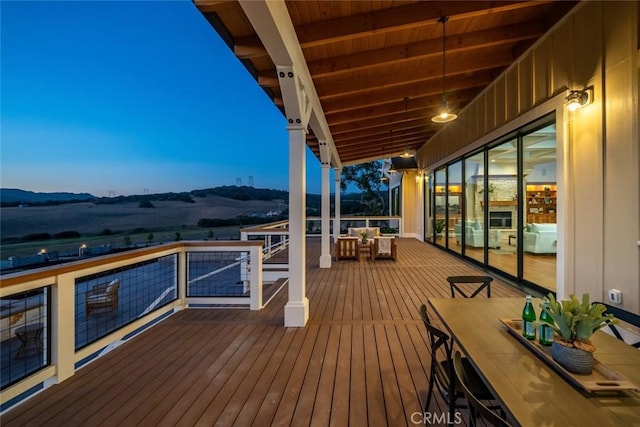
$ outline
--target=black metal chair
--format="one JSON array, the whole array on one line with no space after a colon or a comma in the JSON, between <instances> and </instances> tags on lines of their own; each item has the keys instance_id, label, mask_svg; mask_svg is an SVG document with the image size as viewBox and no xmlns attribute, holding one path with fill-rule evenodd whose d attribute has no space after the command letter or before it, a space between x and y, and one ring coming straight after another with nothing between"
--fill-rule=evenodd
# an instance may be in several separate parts
<instances>
[{"instance_id":1,"label":"black metal chair","mask_svg":"<svg viewBox=\"0 0 640 427\"><path fill-rule=\"evenodd\" d=\"M483 289L487 289L487 297L491 298L491 291L490 284L493 280L493 278L489 276L450 276L446 278L450 285L451 291L451 297L455 299L456 291L465 298L473 298L479 294ZM462 289L460 285L465 285L468 284L479 284L479 286L469 295Z\"/></svg>"},{"instance_id":2,"label":"black metal chair","mask_svg":"<svg viewBox=\"0 0 640 427\"><path fill-rule=\"evenodd\" d=\"M511 425L501 416L483 404L473 392L469 389L468 385L470 382L466 375L466 370L464 366L464 360L459 351L456 351L454 355L454 370L457 381L466 399L471 412L471 425L476 426L478 414L486 423L500 427L511 427Z\"/></svg>"},{"instance_id":3,"label":"black metal chair","mask_svg":"<svg viewBox=\"0 0 640 427\"><path fill-rule=\"evenodd\" d=\"M452 358L452 341L449 335L431 324L427 312L426 307L423 303L420 308L420 313L429 337L431 361L429 379L429 387L426 401L424 411L428 413L430 404L433 394L434 386L437 387L449 407L449 414L453 414L456 408L464 408L468 407L464 403L464 395L462 389L455 380L455 376ZM466 376L469 380L469 386L480 399L485 400L496 400L485 385L467 358L463 358L461 363L463 364L465 370ZM444 354L444 359L438 355ZM450 379L454 379L453 383ZM458 402L459 399L463 401Z\"/></svg>"},{"instance_id":4,"label":"black metal chair","mask_svg":"<svg viewBox=\"0 0 640 427\"><path fill-rule=\"evenodd\" d=\"M640 328L640 316L622 309L621 308L604 303L598 302L594 302L594 304L603 304L606 308L605 314L608 313L613 314L615 318L634 327ZM608 327L614 336L621 341L626 342L623 337L618 328L621 325L614 325L610 324L606 327ZM626 343L636 348L640 348L640 341L636 341L638 342Z\"/></svg>"}]
</instances>

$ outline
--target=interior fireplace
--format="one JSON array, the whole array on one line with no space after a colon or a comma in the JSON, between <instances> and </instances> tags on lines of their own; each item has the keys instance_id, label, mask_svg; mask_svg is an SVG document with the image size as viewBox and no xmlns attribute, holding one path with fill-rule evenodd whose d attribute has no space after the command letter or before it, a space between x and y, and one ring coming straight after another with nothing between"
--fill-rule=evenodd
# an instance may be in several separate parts
<instances>
[{"instance_id":1,"label":"interior fireplace","mask_svg":"<svg viewBox=\"0 0 640 427\"><path fill-rule=\"evenodd\" d=\"M512 211L489 211L489 224L490 228L501 228L508 229L512 228Z\"/></svg>"}]
</instances>

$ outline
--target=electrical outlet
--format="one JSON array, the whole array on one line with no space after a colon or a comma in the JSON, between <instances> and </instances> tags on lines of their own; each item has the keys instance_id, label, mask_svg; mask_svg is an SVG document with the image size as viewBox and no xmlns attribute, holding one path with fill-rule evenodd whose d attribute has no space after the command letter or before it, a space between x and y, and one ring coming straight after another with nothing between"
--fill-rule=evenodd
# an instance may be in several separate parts
<instances>
[{"instance_id":1,"label":"electrical outlet","mask_svg":"<svg viewBox=\"0 0 640 427\"><path fill-rule=\"evenodd\" d=\"M608 292L608 297L609 301L614 303L617 304L621 304L622 302L622 293L620 290L614 289L610 289Z\"/></svg>"}]
</instances>

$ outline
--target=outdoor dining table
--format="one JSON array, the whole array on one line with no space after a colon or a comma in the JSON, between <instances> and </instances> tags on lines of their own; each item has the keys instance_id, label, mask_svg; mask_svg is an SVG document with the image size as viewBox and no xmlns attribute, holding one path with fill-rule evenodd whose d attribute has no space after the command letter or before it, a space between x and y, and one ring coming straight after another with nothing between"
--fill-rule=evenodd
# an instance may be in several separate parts
<instances>
[{"instance_id":1,"label":"outdoor dining table","mask_svg":"<svg viewBox=\"0 0 640 427\"><path fill-rule=\"evenodd\" d=\"M456 299L433 298L428 301L432 315L436 315L453 338L456 344L471 362L507 412L510 419L523 426L640 426L640 392L628 390L599 392L592 394L572 385L546 362L542 360L515 337L510 334L500 319L519 319L524 305L524 298ZM625 377L632 383L640 387L640 351L608 334L599 331L591 338L597 349L594 355L596 359ZM540 300L534 300L534 306L538 314Z\"/></svg>"}]
</instances>

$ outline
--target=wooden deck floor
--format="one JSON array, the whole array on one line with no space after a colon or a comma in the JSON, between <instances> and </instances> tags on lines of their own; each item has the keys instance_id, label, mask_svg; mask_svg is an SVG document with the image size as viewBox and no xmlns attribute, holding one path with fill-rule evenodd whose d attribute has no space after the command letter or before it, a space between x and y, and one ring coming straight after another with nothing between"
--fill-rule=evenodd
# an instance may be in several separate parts
<instances>
[{"instance_id":1,"label":"wooden deck floor","mask_svg":"<svg viewBox=\"0 0 640 427\"><path fill-rule=\"evenodd\" d=\"M283 328L283 309L287 296L286 287L263 311L190 309L179 312L82 369L71 379L51 387L3 415L0 422L4 426L30 425L83 426L210 426L328 425L383 426L414 425L426 397L429 367L426 336L418 314L418 306L430 297L447 297L449 292L445 278L450 275L479 274L479 270L446 253L413 239L399 239L398 261L346 261L334 262L331 269L318 268L319 240L309 240L307 252L307 291L310 302L310 320L306 328ZM496 280L492 286L492 296L519 296L520 292ZM442 402L436 400L431 409L437 411Z\"/></svg>"}]
</instances>

